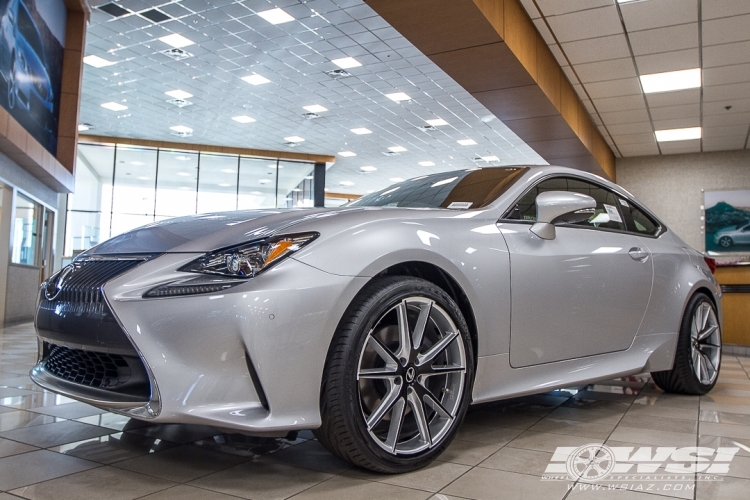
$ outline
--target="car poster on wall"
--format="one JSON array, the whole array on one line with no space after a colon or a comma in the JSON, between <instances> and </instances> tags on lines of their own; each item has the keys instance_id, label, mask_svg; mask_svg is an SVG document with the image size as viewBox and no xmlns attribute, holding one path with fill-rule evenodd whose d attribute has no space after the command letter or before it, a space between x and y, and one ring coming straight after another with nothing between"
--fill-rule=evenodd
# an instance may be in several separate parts
<instances>
[{"instance_id":1,"label":"car poster on wall","mask_svg":"<svg viewBox=\"0 0 750 500\"><path fill-rule=\"evenodd\" d=\"M62 64L66 27L67 12L63 0L0 0L0 104L39 142L52 154L56 154L62 73Z\"/></svg>"},{"instance_id":2,"label":"car poster on wall","mask_svg":"<svg viewBox=\"0 0 750 500\"><path fill-rule=\"evenodd\" d=\"M749 254L739 260L746 260L750 253L750 189L744 190L704 191L705 223L705 248L708 253L717 255L724 254Z\"/></svg>"}]
</instances>

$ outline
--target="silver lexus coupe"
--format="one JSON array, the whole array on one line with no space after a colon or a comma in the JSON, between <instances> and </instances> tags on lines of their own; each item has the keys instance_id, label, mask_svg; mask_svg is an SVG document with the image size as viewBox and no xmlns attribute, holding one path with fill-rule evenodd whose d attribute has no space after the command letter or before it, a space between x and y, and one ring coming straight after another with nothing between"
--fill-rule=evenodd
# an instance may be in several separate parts
<instances>
[{"instance_id":1,"label":"silver lexus coupe","mask_svg":"<svg viewBox=\"0 0 750 500\"><path fill-rule=\"evenodd\" d=\"M30 376L42 387L107 410L154 422L205 424L255 435L277 436L309 428L331 452L359 466L391 474L425 466L449 446L469 405L649 371L662 390L686 394L704 394L716 384L721 354L721 291L712 274L714 262L692 249L624 189L597 176L566 168L546 166L474 169L417 177L361 198L341 208L260 210L188 216L150 224L97 245L41 285L35 322L39 340L39 359Z\"/></svg>"}]
</instances>

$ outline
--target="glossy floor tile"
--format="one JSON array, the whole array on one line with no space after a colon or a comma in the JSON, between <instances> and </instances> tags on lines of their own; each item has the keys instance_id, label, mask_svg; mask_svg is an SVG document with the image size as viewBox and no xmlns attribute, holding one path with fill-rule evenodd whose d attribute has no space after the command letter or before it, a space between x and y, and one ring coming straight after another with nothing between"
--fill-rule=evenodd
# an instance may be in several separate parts
<instances>
[{"instance_id":1,"label":"glossy floor tile","mask_svg":"<svg viewBox=\"0 0 750 500\"><path fill-rule=\"evenodd\" d=\"M47 392L33 384L27 374L36 359L36 342L31 324L0 328L0 499L146 499L150 500L307 499L515 499L579 499L664 500L670 498L701 500L747 498L750 482L750 358L725 355L716 389L702 398L662 393L645 374L472 407L454 440L436 462L419 471L400 475L382 475L359 469L327 452L308 430L291 439L271 439L229 434L208 426L156 425L111 413ZM570 452L591 443L599 454L611 449L618 467L632 467L614 480L614 471L603 481L572 481L553 472L567 466ZM709 465L724 464L723 472L694 471L705 464L689 453L696 446L714 450L721 448L731 455ZM644 475L633 478L641 466ZM684 470L666 469L680 465Z\"/></svg>"}]
</instances>

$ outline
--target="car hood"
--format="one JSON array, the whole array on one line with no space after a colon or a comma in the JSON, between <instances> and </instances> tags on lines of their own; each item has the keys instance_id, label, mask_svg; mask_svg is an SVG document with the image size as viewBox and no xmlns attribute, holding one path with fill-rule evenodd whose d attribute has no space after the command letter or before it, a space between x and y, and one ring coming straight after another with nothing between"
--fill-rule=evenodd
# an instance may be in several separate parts
<instances>
[{"instance_id":1,"label":"car hood","mask_svg":"<svg viewBox=\"0 0 750 500\"><path fill-rule=\"evenodd\" d=\"M733 232L737 230L737 226L727 226L729 227L725 227L717 231L716 234L723 234Z\"/></svg>"},{"instance_id":2,"label":"car hood","mask_svg":"<svg viewBox=\"0 0 750 500\"><path fill-rule=\"evenodd\" d=\"M221 248L269 236L312 218L327 217L337 215L345 211L362 210L353 208L345 209L306 208L308 209L279 209L251 210L197 215L168 219L143 226L108 240L86 251L83 255L183 252L208 252Z\"/></svg>"}]
</instances>

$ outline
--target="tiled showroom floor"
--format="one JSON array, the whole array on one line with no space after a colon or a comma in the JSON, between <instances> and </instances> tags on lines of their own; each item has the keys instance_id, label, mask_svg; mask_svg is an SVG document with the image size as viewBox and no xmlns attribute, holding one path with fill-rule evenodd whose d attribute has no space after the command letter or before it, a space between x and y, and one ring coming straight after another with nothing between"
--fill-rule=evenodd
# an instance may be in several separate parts
<instances>
[{"instance_id":1,"label":"tiled showroom floor","mask_svg":"<svg viewBox=\"0 0 750 500\"><path fill-rule=\"evenodd\" d=\"M0 492L0 500L18 497L34 499L226 499L230 498L277 499L437 498L514 499L612 498L658 500L658 496L694 499L748 499L750 480L750 358L724 356L719 384L710 395L698 398L667 395L656 389L647 376L633 377L473 408L448 451L426 470L398 476L377 475L353 468L327 453L306 431L295 441L259 439L223 434L207 426L151 425L112 414L42 391L26 375L36 356L36 344L31 324L0 329ZM726 475L713 475L716 480L682 481L628 481L601 483L598 490L564 481L541 480L557 446L576 447L599 442L614 448L675 447L739 448Z\"/></svg>"}]
</instances>

